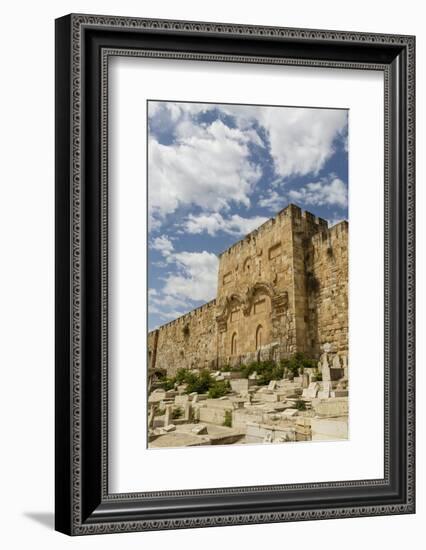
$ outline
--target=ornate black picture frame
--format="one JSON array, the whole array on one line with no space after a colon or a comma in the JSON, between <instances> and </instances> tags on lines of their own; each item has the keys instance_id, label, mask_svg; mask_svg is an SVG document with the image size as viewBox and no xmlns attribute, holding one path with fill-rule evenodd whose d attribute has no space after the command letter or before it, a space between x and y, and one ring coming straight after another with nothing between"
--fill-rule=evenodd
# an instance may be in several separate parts
<instances>
[{"instance_id":1,"label":"ornate black picture frame","mask_svg":"<svg viewBox=\"0 0 426 550\"><path fill-rule=\"evenodd\" d=\"M415 38L407 36L131 18L72 14L56 20L56 462L56 530L71 535L77 535L180 528L415 513L414 488L414 294ZM136 55L159 58L261 63L382 71L384 75L385 159L385 274L385 348L384 479L340 482L219 488L146 493L112 494L108 492L107 443L108 365L107 342L107 227L107 127L108 115L107 82L108 58L115 55Z\"/></svg>"}]
</instances>

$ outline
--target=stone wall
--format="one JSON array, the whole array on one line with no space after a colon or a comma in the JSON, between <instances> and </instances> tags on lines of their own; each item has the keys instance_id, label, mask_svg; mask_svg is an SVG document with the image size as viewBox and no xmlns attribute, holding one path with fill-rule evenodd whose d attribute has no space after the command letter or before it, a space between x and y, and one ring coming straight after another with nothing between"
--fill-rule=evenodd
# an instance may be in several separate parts
<instances>
[{"instance_id":1,"label":"stone wall","mask_svg":"<svg viewBox=\"0 0 426 550\"><path fill-rule=\"evenodd\" d=\"M311 254L307 261L308 269L312 269L314 287L309 295L309 330L308 335L309 343L308 347L313 355L318 355L323 344L330 343L334 351L342 355L347 354L348 348L348 237L349 227L347 222L343 221L326 232L314 236L312 240Z\"/></svg>"},{"instance_id":2,"label":"stone wall","mask_svg":"<svg viewBox=\"0 0 426 550\"><path fill-rule=\"evenodd\" d=\"M289 206L220 255L217 303L219 312L218 341L219 359L221 363L254 360L258 358L279 359L297 351L306 351L306 328L308 313L306 278L305 249L309 246L312 236L321 231L327 231L327 222L293 205Z\"/></svg>"},{"instance_id":3,"label":"stone wall","mask_svg":"<svg viewBox=\"0 0 426 550\"><path fill-rule=\"evenodd\" d=\"M215 368L217 363L217 336L215 316L216 301L212 300L206 304L162 326L148 334L148 353L149 365L151 369L157 368L166 369L169 376L175 374L178 368Z\"/></svg>"},{"instance_id":4,"label":"stone wall","mask_svg":"<svg viewBox=\"0 0 426 550\"><path fill-rule=\"evenodd\" d=\"M344 221L328 230L326 221L293 205L289 206L219 255L218 290L216 299L161 327L148 335L149 367L167 369L168 374L174 374L178 368L216 368L225 364L235 364L261 359L280 359L300 350L315 358L319 358L322 344L329 343L338 352L347 354L348 340L348 224Z\"/></svg>"}]
</instances>

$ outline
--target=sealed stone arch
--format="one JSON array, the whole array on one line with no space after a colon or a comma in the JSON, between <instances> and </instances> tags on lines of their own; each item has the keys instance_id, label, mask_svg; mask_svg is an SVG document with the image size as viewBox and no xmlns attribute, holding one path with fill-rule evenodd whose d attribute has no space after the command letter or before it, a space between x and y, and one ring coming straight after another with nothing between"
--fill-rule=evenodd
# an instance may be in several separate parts
<instances>
[{"instance_id":1,"label":"sealed stone arch","mask_svg":"<svg viewBox=\"0 0 426 550\"><path fill-rule=\"evenodd\" d=\"M231 354L232 356L236 356L238 353L238 337L236 332L235 331L232 335L231 340Z\"/></svg>"}]
</instances>

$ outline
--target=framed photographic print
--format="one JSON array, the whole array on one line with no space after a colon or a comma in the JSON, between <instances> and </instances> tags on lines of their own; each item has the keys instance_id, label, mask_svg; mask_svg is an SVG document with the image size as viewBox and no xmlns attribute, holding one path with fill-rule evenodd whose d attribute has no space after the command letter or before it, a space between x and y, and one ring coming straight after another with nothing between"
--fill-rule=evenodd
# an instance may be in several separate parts
<instances>
[{"instance_id":1,"label":"framed photographic print","mask_svg":"<svg viewBox=\"0 0 426 550\"><path fill-rule=\"evenodd\" d=\"M414 37L73 14L56 20L56 529L70 535L414 513L414 134L415 128Z\"/></svg>"}]
</instances>

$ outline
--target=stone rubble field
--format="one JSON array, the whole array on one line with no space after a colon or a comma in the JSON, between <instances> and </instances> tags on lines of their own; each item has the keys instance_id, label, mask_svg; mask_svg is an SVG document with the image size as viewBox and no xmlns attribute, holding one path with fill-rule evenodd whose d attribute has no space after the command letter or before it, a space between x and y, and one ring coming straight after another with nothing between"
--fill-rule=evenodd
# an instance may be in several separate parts
<instances>
[{"instance_id":1,"label":"stone rubble field","mask_svg":"<svg viewBox=\"0 0 426 550\"><path fill-rule=\"evenodd\" d=\"M169 390L158 388L150 392L148 399L148 448L179 447L209 445L254 444L325 440L344 440L348 438L348 382L346 376L323 364L323 381L313 381L314 377L308 372L290 379L272 380L267 386L258 384L256 373L247 378L237 378L236 373L218 372L211 373L216 380L229 380L230 392L223 397L209 398L208 394L194 392L187 394L185 383Z\"/></svg>"}]
</instances>

